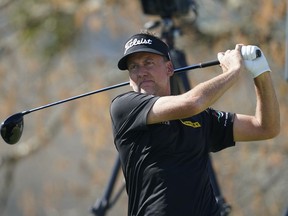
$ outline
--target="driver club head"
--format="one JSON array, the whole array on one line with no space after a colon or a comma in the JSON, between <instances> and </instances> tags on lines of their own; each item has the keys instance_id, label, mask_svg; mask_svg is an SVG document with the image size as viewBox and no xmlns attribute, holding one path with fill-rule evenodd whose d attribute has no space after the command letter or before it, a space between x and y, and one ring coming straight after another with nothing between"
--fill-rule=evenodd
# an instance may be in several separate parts
<instances>
[{"instance_id":1,"label":"driver club head","mask_svg":"<svg viewBox=\"0 0 288 216\"><path fill-rule=\"evenodd\" d=\"M2 122L1 127L1 135L4 140L6 143L11 145L16 144L19 140L21 138L24 126L23 115L23 113L17 113L9 117L4 121Z\"/></svg>"}]
</instances>

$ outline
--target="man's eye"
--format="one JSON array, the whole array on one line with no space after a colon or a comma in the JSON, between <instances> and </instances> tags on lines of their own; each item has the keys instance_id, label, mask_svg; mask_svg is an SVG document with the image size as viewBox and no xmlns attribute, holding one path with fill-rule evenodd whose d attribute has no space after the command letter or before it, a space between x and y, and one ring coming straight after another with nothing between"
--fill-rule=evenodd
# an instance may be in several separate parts
<instances>
[{"instance_id":1,"label":"man's eye","mask_svg":"<svg viewBox=\"0 0 288 216\"><path fill-rule=\"evenodd\" d=\"M136 70L137 66L137 65L132 64L128 66L128 67L129 72L131 70Z\"/></svg>"},{"instance_id":2,"label":"man's eye","mask_svg":"<svg viewBox=\"0 0 288 216\"><path fill-rule=\"evenodd\" d=\"M154 64L155 63L151 60L149 60L145 62L146 67L147 66L150 66Z\"/></svg>"}]
</instances>

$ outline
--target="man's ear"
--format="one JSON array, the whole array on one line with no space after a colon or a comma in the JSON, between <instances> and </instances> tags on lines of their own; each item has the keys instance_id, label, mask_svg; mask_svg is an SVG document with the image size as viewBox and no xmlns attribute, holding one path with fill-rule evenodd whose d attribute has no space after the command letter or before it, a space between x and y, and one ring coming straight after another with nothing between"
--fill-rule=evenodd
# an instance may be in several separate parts
<instances>
[{"instance_id":1,"label":"man's ear","mask_svg":"<svg viewBox=\"0 0 288 216\"><path fill-rule=\"evenodd\" d=\"M172 62L170 61L168 61L167 64L167 72L169 76L173 76L174 72L174 67Z\"/></svg>"}]
</instances>

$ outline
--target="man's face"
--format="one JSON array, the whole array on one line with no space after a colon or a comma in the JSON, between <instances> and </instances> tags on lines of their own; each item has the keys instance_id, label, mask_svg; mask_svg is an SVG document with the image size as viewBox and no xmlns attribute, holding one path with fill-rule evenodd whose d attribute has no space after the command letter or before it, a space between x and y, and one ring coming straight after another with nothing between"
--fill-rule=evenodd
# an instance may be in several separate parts
<instances>
[{"instance_id":1,"label":"man's face","mask_svg":"<svg viewBox=\"0 0 288 216\"><path fill-rule=\"evenodd\" d=\"M151 53L145 52L141 52L133 54L129 57L127 61L127 65L129 73L130 81L130 85L134 91L149 94L160 96L170 95L170 78L173 74L174 70L171 61L167 61L163 56Z\"/></svg>"}]
</instances>

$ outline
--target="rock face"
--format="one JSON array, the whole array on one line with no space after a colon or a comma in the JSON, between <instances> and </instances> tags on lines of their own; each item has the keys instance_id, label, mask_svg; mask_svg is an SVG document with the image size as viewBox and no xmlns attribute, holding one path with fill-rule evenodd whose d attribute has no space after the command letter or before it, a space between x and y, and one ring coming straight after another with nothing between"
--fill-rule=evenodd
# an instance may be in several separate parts
<instances>
[{"instance_id":1,"label":"rock face","mask_svg":"<svg viewBox=\"0 0 288 216\"><path fill-rule=\"evenodd\" d=\"M131 88L127 87L88 98L28 117L25 123L25 133L20 143L12 148L1 141L0 165L0 214L4 216L19 215L89 215L89 209L97 198L101 197L108 183L116 154L111 131L109 112L109 104L114 96ZM288 122L288 84L284 78L285 61L286 3L282 0L242 0L198 0L197 5L198 16L194 23L175 20L183 34L176 39L176 46L185 52L188 64L192 64L216 59L218 52L234 48L236 43L253 44L258 45L263 50L272 70L272 76L281 108L281 121L282 131L276 139L260 142L237 143L236 147L211 155L213 163L221 189L227 202L232 206L232 215L240 216L281 215L287 209L288 191L287 186ZM159 18L143 15L137 1L84 1L82 7L71 7L72 1L48 1L57 4L49 9L61 10L61 5L67 9L80 8L77 12L68 12L75 15L79 37L75 43L71 44L71 50L59 53L55 59L48 64L36 58L40 54L28 52L21 41L8 31L1 31L0 85L1 119L4 119L12 113L24 109L29 108L121 82L127 81L127 73L119 72L115 65L122 52L122 44L129 35L143 29L144 22ZM223 110L251 114L255 108L255 96L252 76L246 75L212 107ZM189 72L189 79L192 86L211 78L220 73L219 66ZM122 196L106 215L112 216L127 215L127 198L124 191ZM8 157L18 152L26 153L33 142L44 146L23 159L16 162L14 157L7 162ZM10 19L3 9L0 14L2 22ZM35 40L34 47L45 39L54 40L43 33L43 40ZM9 7L17 7L18 2L23 4L31 1L14 1ZM122 186L123 178L120 173L116 189ZM43 13L33 0L33 10ZM65 22L61 29L74 22ZM51 21L44 25L50 30Z\"/></svg>"}]
</instances>

